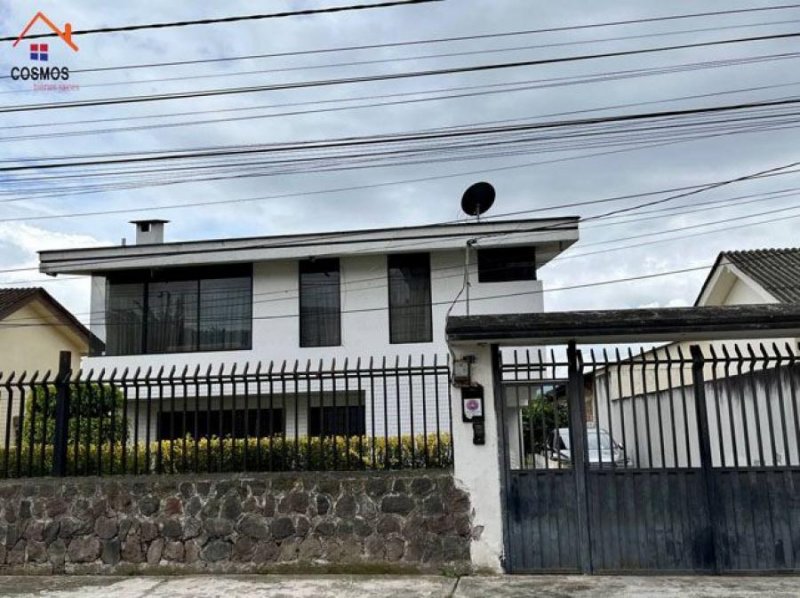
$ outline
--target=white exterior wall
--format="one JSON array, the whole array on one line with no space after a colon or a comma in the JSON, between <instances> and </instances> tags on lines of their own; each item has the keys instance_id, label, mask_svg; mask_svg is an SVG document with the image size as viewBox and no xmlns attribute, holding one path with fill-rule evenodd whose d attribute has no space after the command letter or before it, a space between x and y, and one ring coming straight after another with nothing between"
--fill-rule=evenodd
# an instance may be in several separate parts
<instances>
[{"instance_id":1,"label":"white exterior wall","mask_svg":"<svg viewBox=\"0 0 800 598\"><path fill-rule=\"evenodd\" d=\"M433 342L427 343L390 344L386 255L345 256L340 259L341 276L342 346L301 348L299 342L298 260L284 260L256 263L253 272L253 341L251 350L241 351L197 352L86 358L82 363L83 368L145 368L155 363L170 368L174 365L180 369L185 365L217 366L262 361L299 361L304 365L309 358L316 365L322 358L327 365L334 358L339 365L346 358L353 360L385 357L392 362L397 356L405 360L409 355L431 359L436 355L443 361L448 353L445 335L445 322L448 309L463 286L464 252L452 251L431 252ZM543 310L542 281L528 281L504 283L477 283L477 266L471 261L470 315L498 313L537 313ZM104 340L105 279L95 276L92 287L93 331ZM467 312L463 295L451 315L463 315ZM495 299L499 295L513 295Z\"/></svg>"},{"instance_id":2,"label":"white exterior wall","mask_svg":"<svg viewBox=\"0 0 800 598\"><path fill-rule=\"evenodd\" d=\"M253 308L252 349L243 351L196 352L84 358L82 365L85 370L142 369L163 367L168 372L174 365L179 373L187 365L191 372L199 364L203 372L210 364L215 371L222 365L227 369L236 363L240 369L248 362L254 367L257 362L274 362L277 369L285 359L292 368L296 359L303 370L310 360L312 369L318 368L321 359L327 369L335 359L337 368L342 368L346 358L351 369L360 357L365 368L373 357L377 366L385 356L390 367L399 358L401 364L407 364L410 355L416 365L423 359L429 366L436 357L441 365L449 358L445 334L447 311L463 287L464 250L431 251L432 343L390 344L389 332L387 256L383 255L344 256L340 259L341 309L341 346L301 348L299 342L298 260L283 260L255 263L253 270ZM539 280L504 283L478 283L476 259L472 253L470 271L470 314L538 312L543 310L542 284ZM385 422L390 434L397 432L399 419L404 434L411 429L409 390L405 380L396 391L393 379L388 381L388 395L393 399L384 411L382 397L374 405L365 397L367 433L385 434ZM415 433L436 430L437 410L428 408L423 422L421 383L416 378L413 393L413 426ZM94 277L92 287L93 331L104 340L105 282L104 277ZM449 425L445 397L441 397L438 423L445 431ZM452 310L453 316L466 314L466 291ZM293 434L294 413L286 410L287 435ZM400 394L400 411L394 400ZM372 430L373 413L376 426ZM304 424L298 432L304 433Z\"/></svg>"}]
</instances>

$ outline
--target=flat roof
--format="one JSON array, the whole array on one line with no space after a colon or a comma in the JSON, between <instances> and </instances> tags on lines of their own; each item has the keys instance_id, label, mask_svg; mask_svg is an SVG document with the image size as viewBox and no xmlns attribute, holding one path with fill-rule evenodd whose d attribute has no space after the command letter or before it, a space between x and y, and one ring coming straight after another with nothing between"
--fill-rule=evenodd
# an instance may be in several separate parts
<instances>
[{"instance_id":1,"label":"flat roof","mask_svg":"<svg viewBox=\"0 0 800 598\"><path fill-rule=\"evenodd\" d=\"M49 274L80 274L127 269L267 261L310 257L378 254L423 251L437 251L463 248L469 239L477 239L476 247L537 245L537 265L543 265L577 241L579 216L568 217L466 222L462 223L270 236L114 246L40 251L40 271Z\"/></svg>"},{"instance_id":2,"label":"flat roof","mask_svg":"<svg viewBox=\"0 0 800 598\"><path fill-rule=\"evenodd\" d=\"M752 338L775 338L800 337L800 304L762 304L751 305L581 311L449 317L445 329L448 342L458 344L541 345L566 343L573 340L582 343L651 342L685 340L728 340Z\"/></svg>"}]
</instances>

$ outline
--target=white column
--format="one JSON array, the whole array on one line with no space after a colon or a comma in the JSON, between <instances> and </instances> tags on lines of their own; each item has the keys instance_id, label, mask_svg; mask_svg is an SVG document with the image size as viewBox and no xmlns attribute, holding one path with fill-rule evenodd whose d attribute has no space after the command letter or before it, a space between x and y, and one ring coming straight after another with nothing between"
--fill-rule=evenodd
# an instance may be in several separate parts
<instances>
[{"instance_id":1,"label":"white column","mask_svg":"<svg viewBox=\"0 0 800 598\"><path fill-rule=\"evenodd\" d=\"M471 547L471 559L474 567L488 569L497 572L502 572L501 560L503 552L503 535L497 418L493 388L493 377L490 346L477 346L454 349L457 358L467 355L473 355L476 361L472 365L472 382L484 386L485 445L474 445L473 440L473 428L471 423L463 423L462 418L461 393L459 389L453 390L453 427L454 473L457 484L470 495L472 511L473 539Z\"/></svg>"}]
</instances>

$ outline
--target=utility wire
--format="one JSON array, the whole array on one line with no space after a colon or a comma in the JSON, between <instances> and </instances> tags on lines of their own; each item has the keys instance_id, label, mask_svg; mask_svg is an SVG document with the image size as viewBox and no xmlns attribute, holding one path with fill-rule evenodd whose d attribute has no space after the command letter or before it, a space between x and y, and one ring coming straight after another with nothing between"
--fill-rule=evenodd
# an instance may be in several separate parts
<instances>
[{"instance_id":1,"label":"utility wire","mask_svg":"<svg viewBox=\"0 0 800 598\"><path fill-rule=\"evenodd\" d=\"M217 253L293 247L301 247L322 242L329 246L352 242L350 238L376 231L353 230L340 233L312 235L293 235L284 239L275 239L242 247L226 247L213 250ZM655 201L648 201L611 212L583 218L583 222L600 219L626 212L634 211L655 204L683 198L687 196L729 185L757 179L783 172L789 171L800 163L793 162L787 164L733 178L704 185L695 190L673 194ZM133 255L108 258L70 258L70 263L97 266L154 257L170 257L208 253L208 248L194 249L174 249L167 251L152 248L149 252L141 251ZM548 224L540 224L530 227L523 227L524 223L517 222L521 227L507 233L492 233L471 235L478 240L507 235L577 228L577 223L564 218L552 218L555 222ZM464 235L462 230L449 235L438 235L433 241L446 237L458 238ZM21 271L26 269L5 269L1 273ZM411 247L417 247L421 244L419 239L413 241ZM382 238L370 238L370 242L381 242ZM394 239L390 234L384 241L388 242ZM335 252L318 257L335 256ZM398 247L403 245L395 242L394 246ZM421 242L431 242L430 238Z\"/></svg>"},{"instance_id":2,"label":"utility wire","mask_svg":"<svg viewBox=\"0 0 800 598\"><path fill-rule=\"evenodd\" d=\"M467 128L457 130L425 133L421 132L299 141L251 147L231 146L220 146L198 149L192 148L180 149L162 153L136 151L118 153L117 156L129 156L112 159L62 162L41 162L35 158L18 159L29 163L22 165L0 167L0 172L13 172L136 163L169 161L213 157L225 157L301 150L372 146L377 144L404 143L410 141L448 139L514 132L515 133L558 128L681 117L694 115L736 111L758 108L787 106L800 104L800 99L792 98L783 100L754 102L685 109L640 113L633 113L573 120L499 126ZM87 157L98 157L109 154L94 154ZM63 160L68 158L62 157L47 160Z\"/></svg>"},{"instance_id":3,"label":"utility wire","mask_svg":"<svg viewBox=\"0 0 800 598\"><path fill-rule=\"evenodd\" d=\"M192 26L218 24L260 20L298 16L308 16L312 15L404 6L441 2L445 0L395 0L373 4L359 4L318 8L295 11L215 18L186 21L164 22L78 30L71 31L71 36L124 32ZM26 35L25 39L36 39L56 37L56 33ZM0 41L16 41L17 36L9 36L7 37L0 37Z\"/></svg>"},{"instance_id":4,"label":"utility wire","mask_svg":"<svg viewBox=\"0 0 800 598\"><path fill-rule=\"evenodd\" d=\"M611 58L735 44L790 39L800 37L800 32L785 33L703 42L681 44L651 48L624 50L601 53L531 60L395 73L386 73L366 76L254 86L227 88L135 96L119 97L37 104L23 104L0 107L0 113L23 112L70 108L76 108L163 101L204 97L212 97L282 90L313 88L412 78L417 78L511 69L525 67L577 62Z\"/></svg>"},{"instance_id":5,"label":"utility wire","mask_svg":"<svg viewBox=\"0 0 800 598\"><path fill-rule=\"evenodd\" d=\"M363 104L290 111L265 114L171 122L98 129L85 129L1 137L0 143L56 138L113 134L146 130L172 128L213 124L225 124L236 122L346 111L370 108L405 105L500 94L541 89L543 85L526 85L514 83L498 90L496 84L489 86L477 86L485 90L455 94ZM536 117L523 117L490 121L481 124L497 124L505 122L517 122L532 118L562 116L622 108L634 107L709 97L796 86L800 81L760 86L727 91L699 94L649 101L630 103L594 108L547 114ZM137 120L145 118L162 118L161 114L133 117L121 117L106 119L95 119L94 122L105 122L125 120ZM313 101L291 103L283 105L304 105L334 102L339 103L356 101L361 98ZM8 129L42 127L42 123L5 127ZM383 97L394 97L438 92L432 91L407 94L388 94ZM68 123L54 123L46 125L51 129L53 125L82 124L72 122ZM800 57L800 52L789 56L780 56L781 59ZM443 127L436 130L463 128L464 124L459 126ZM217 114L228 110L212 110L193 113L213 112ZM576 82L586 82L580 79ZM484 89L490 87L495 89ZM184 116L189 114L178 114Z\"/></svg>"},{"instance_id":6,"label":"utility wire","mask_svg":"<svg viewBox=\"0 0 800 598\"><path fill-rule=\"evenodd\" d=\"M396 64L404 62L483 55L561 47L577 46L681 35L714 31L712 32L778 25L797 24L798 19L771 22L700 28L583 40L474 50L363 60L261 69L215 73L196 74L145 79L130 79L97 83L81 83L81 89L132 85L223 78L251 75L259 75L335 68L358 67L387 63ZM250 60L273 56L268 54L231 57L223 60ZM6 94L36 93L31 89L11 89L0 92ZM92 72L96 69L72 69L72 74ZM126 71L131 67L127 65L120 65L114 69L120 72ZM0 79L8 79L11 75L4 75ZM210 59L211 63L218 59Z\"/></svg>"},{"instance_id":7,"label":"utility wire","mask_svg":"<svg viewBox=\"0 0 800 598\"><path fill-rule=\"evenodd\" d=\"M800 8L800 4L783 5L672 15L635 19L524 30L449 37L345 46L305 50L208 59L199 59L165 62L145 63L108 66L77 70L72 72L95 72L124 69L129 70L168 66L176 66L215 63L252 59L287 57L351 51L357 51L457 42L531 35L539 34L641 24L717 16L723 16L756 12L794 10Z\"/></svg>"},{"instance_id":8,"label":"utility wire","mask_svg":"<svg viewBox=\"0 0 800 598\"><path fill-rule=\"evenodd\" d=\"M135 115L56 122L16 124L5 126L5 130L35 128L51 128L55 126L67 126L161 118L190 116L194 117L198 115L243 112L268 109L398 98L438 93L498 89L498 93L555 87L666 74L720 67L737 66L776 60L793 59L799 57L800 53L778 53L745 58L684 63L668 67L658 67L600 72L586 76L555 77L502 83L450 87L404 92L353 97L336 98L239 107L185 111L156 114ZM440 98L424 98L420 100L407 100L408 103L463 97L472 97L473 94L461 94ZM796 84L790 83L761 87L752 89L779 87ZM101 129L93 132L113 132L126 129ZM277 113L263 116L286 116L294 113ZM348 109L374 106L371 105L341 108ZM394 105L394 103L383 103L375 106ZM160 127L165 126L160 123L152 126ZM27 139L24 137L18 137L14 139ZM302 114L317 112L307 111ZM194 118L189 124L198 120ZM226 120L213 122L230 122Z\"/></svg>"}]
</instances>

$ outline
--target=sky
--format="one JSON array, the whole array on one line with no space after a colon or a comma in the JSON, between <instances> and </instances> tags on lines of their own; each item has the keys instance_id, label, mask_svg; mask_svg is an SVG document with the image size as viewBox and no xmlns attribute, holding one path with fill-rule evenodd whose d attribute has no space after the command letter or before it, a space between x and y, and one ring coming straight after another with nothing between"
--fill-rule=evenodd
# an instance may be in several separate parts
<instances>
[{"instance_id":1,"label":"sky","mask_svg":"<svg viewBox=\"0 0 800 598\"><path fill-rule=\"evenodd\" d=\"M86 179L25 181L15 174L0 173L0 271L0 286L43 286L75 313L89 312L89 280L47 278L36 271L38 250L119 244L122 238L133 239L132 218L168 218L167 241L404 226L458 219L462 191L477 180L490 180L497 190L496 213L553 208L542 216L590 216L642 202L642 198L570 208L566 204L732 179L800 160L798 135L789 116L783 129L717 136L649 147L562 149L553 144L542 153L325 172L301 172L235 179L88 189ZM787 39L451 75L138 104L0 113L0 161L6 166L73 155L163 151L198 147L277 143L397 133L509 119L535 121L705 107L794 97L800 87L797 57L664 73L676 65L796 52L797 40ZM447 0L437 3L365 11L75 37L78 53L50 38L51 65L68 65L74 90L47 93L6 77L12 67L29 65L26 46L3 42L0 57L0 107L304 81L553 58L800 31L800 9L786 10L364 50L142 68L133 65L303 51L563 27L669 15L778 5L762 1L619 1ZM710 266L720 251L799 245L800 201L789 191L800 184L800 175L790 174L726 186L662 205L676 210L649 214L648 218L581 225L581 241L539 273L546 290L673 270ZM343 0L198 3L64 1L0 3L2 37L17 35L37 9L60 25L70 21L74 30L154 22L189 20L350 4ZM692 305L707 273L701 269L683 274L580 289L545 292L546 310L622 308ZM455 87L509 84L658 67L660 74L440 100L271 117L267 115L369 103L355 98L436 91ZM191 203L279 195L292 197L197 207ZM247 114L265 117L211 124L195 122ZM128 209L128 213L63 217L72 213ZM103 129L168 123L189 124L117 131ZM776 197L724 201L774 191L786 192ZM322 190L372 185L371 189L318 193ZM58 124L97 119L118 119L110 122ZM202 115L155 116L192 111ZM151 208L184 203L184 209ZM360 65L330 66L343 62L368 62Z\"/></svg>"}]
</instances>

